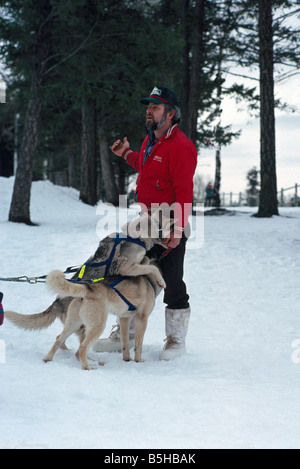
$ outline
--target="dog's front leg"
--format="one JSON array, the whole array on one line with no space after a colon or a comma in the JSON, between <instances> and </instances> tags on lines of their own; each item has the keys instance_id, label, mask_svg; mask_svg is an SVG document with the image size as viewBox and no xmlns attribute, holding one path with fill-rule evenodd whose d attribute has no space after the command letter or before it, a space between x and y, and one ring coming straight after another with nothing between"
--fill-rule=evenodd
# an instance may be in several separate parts
<instances>
[{"instance_id":1,"label":"dog's front leg","mask_svg":"<svg viewBox=\"0 0 300 469\"><path fill-rule=\"evenodd\" d=\"M136 264L136 263L129 266L125 265L120 268L120 275L137 276L142 275L153 274L155 278L157 284L162 288L166 288L166 285L164 280L159 270L156 266L152 265L148 265Z\"/></svg>"},{"instance_id":2,"label":"dog's front leg","mask_svg":"<svg viewBox=\"0 0 300 469\"><path fill-rule=\"evenodd\" d=\"M129 327L131 318L121 318L120 316L120 322L121 338L122 344L123 360L126 361L130 361L131 359L129 345Z\"/></svg>"},{"instance_id":3,"label":"dog's front leg","mask_svg":"<svg viewBox=\"0 0 300 469\"><path fill-rule=\"evenodd\" d=\"M166 288L166 284L158 268L159 267L157 267L153 265L148 265L144 267L144 269L145 275L150 274L154 275L156 282L159 287L164 289Z\"/></svg>"}]
</instances>

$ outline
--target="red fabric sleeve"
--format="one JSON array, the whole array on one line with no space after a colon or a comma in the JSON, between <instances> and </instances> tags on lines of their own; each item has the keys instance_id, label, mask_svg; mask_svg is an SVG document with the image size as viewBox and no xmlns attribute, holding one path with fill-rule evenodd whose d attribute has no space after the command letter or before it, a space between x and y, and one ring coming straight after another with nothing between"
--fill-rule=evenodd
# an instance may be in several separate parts
<instances>
[{"instance_id":1,"label":"red fabric sleeve","mask_svg":"<svg viewBox=\"0 0 300 469\"><path fill-rule=\"evenodd\" d=\"M191 212L193 199L193 179L197 163L197 153L195 148L189 145L180 145L175 149L173 149L169 161L171 175L175 192L175 205L174 218L178 219L174 225L183 228L188 224L188 218Z\"/></svg>"},{"instance_id":2,"label":"red fabric sleeve","mask_svg":"<svg viewBox=\"0 0 300 469\"><path fill-rule=\"evenodd\" d=\"M127 149L123 152L122 157L130 166L131 166L138 171L139 171L140 165L139 160L140 154L129 149Z\"/></svg>"}]
</instances>

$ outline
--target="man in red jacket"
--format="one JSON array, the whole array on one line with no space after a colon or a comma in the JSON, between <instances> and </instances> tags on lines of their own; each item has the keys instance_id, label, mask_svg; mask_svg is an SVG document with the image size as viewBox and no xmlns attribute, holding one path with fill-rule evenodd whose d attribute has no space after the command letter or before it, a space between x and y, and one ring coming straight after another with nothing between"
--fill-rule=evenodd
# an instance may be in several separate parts
<instances>
[{"instance_id":1,"label":"man in red jacket","mask_svg":"<svg viewBox=\"0 0 300 469\"><path fill-rule=\"evenodd\" d=\"M150 209L164 203L174 208L175 227L165 244L169 252L160 262L166 284L164 300L167 306L165 310L166 332L167 340L159 359L169 360L185 353L185 342L190 314L189 298L183 278L183 267L187 237L186 232L188 228L188 218L191 210L193 197L193 179L197 162L197 152L194 145L178 127L180 119L180 111L175 92L165 87L155 86L149 96L139 101L146 106L146 126L148 134L143 143L139 153L131 150L130 145L126 137L122 140L117 140L112 146L112 151L124 159L139 172L135 196L137 202ZM120 336L119 329L113 331L108 339L100 340L94 348L98 351L108 351L119 350L120 344ZM157 244L154 248L159 258L165 249ZM132 330L131 345L133 345L134 332Z\"/></svg>"}]
</instances>

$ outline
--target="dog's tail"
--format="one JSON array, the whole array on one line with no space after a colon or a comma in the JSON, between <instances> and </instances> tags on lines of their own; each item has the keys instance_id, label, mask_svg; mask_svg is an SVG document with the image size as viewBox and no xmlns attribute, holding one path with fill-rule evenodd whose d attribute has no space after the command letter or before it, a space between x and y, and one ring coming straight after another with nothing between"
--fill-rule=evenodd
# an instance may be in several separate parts
<instances>
[{"instance_id":1,"label":"dog's tail","mask_svg":"<svg viewBox=\"0 0 300 469\"><path fill-rule=\"evenodd\" d=\"M49 289L53 292L58 294L62 298L70 296L74 298L74 297L78 297L85 298L87 291L87 284L80 284L67 281L62 271L57 270L53 270L53 271L49 273L46 279L46 284Z\"/></svg>"},{"instance_id":2,"label":"dog's tail","mask_svg":"<svg viewBox=\"0 0 300 469\"><path fill-rule=\"evenodd\" d=\"M64 298L59 298L54 301L46 310L40 313L36 314L27 315L21 314L11 311L5 311L5 317L12 322L18 327L27 330L38 330L46 328L50 326L58 316L64 321L63 315L65 315L67 311L69 305L72 300L72 297L68 297Z\"/></svg>"}]
</instances>

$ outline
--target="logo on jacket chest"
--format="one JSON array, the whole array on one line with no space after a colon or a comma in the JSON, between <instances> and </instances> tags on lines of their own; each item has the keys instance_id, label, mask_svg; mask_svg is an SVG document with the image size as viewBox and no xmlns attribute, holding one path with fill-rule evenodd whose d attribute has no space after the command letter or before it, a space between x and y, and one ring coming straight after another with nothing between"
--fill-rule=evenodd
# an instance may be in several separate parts
<instances>
[{"instance_id":1,"label":"logo on jacket chest","mask_svg":"<svg viewBox=\"0 0 300 469\"><path fill-rule=\"evenodd\" d=\"M158 155L155 155L153 159L153 161L156 161L161 163L162 161L162 157Z\"/></svg>"}]
</instances>

